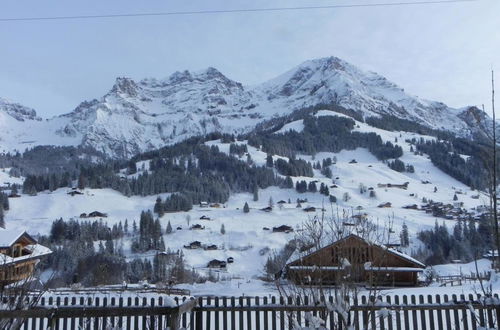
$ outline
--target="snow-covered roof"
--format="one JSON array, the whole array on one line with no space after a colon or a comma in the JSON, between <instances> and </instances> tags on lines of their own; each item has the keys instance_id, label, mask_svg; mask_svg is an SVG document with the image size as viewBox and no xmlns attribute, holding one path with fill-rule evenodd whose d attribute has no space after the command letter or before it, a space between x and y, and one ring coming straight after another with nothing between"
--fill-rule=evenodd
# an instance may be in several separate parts
<instances>
[{"instance_id":1,"label":"snow-covered roof","mask_svg":"<svg viewBox=\"0 0 500 330\"><path fill-rule=\"evenodd\" d=\"M424 269L420 268L408 267L383 267L371 266L367 267L365 264L365 270L376 272L383 272L387 271L392 272L423 272Z\"/></svg>"},{"instance_id":2,"label":"snow-covered roof","mask_svg":"<svg viewBox=\"0 0 500 330\"><path fill-rule=\"evenodd\" d=\"M340 266L290 266L289 269L294 270L335 270L335 271L344 269Z\"/></svg>"},{"instance_id":3,"label":"snow-covered roof","mask_svg":"<svg viewBox=\"0 0 500 330\"><path fill-rule=\"evenodd\" d=\"M36 243L36 240L35 240L23 230L15 229L4 229L0 230L0 247L9 247L13 245L21 236L26 235L29 239L35 243Z\"/></svg>"},{"instance_id":4,"label":"snow-covered roof","mask_svg":"<svg viewBox=\"0 0 500 330\"><path fill-rule=\"evenodd\" d=\"M412 257L395 249L387 247L386 245L375 242L362 237L356 234L351 232L351 233L341 239L322 247L318 249L315 249L307 253L308 256L329 247L342 241L346 240L351 237L354 237L363 241L368 244L373 245L385 250L390 253L417 265L425 269L426 265ZM289 259L288 264L295 262L305 257L303 253L299 252L299 249L296 249Z\"/></svg>"},{"instance_id":5,"label":"snow-covered roof","mask_svg":"<svg viewBox=\"0 0 500 330\"><path fill-rule=\"evenodd\" d=\"M42 245L38 244L33 244L35 245L29 245L24 248L28 249L32 253L19 257L13 257L0 253L0 267L7 264L17 263L22 261L26 261L32 259L39 258L41 257L52 253L52 250Z\"/></svg>"}]
</instances>

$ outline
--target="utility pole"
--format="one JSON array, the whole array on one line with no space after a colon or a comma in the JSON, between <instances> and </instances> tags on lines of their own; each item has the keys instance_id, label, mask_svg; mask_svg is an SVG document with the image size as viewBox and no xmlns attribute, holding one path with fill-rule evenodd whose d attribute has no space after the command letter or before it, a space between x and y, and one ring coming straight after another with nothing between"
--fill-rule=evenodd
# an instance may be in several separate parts
<instances>
[{"instance_id":1,"label":"utility pole","mask_svg":"<svg viewBox=\"0 0 500 330\"><path fill-rule=\"evenodd\" d=\"M493 185L492 189L493 195L493 216L495 233L496 245L496 256L495 260L497 269L499 268L500 264L500 240L499 227L497 213L497 161L496 150L497 146L496 137L496 126L495 103L494 78L494 71L492 70L491 82L492 84L492 107L493 129Z\"/></svg>"}]
</instances>

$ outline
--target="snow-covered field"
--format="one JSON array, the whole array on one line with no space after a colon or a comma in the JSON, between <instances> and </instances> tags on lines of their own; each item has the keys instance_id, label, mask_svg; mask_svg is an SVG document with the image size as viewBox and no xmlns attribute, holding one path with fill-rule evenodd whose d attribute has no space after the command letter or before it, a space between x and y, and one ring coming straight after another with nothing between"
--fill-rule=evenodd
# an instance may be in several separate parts
<instances>
[{"instance_id":1,"label":"snow-covered field","mask_svg":"<svg viewBox=\"0 0 500 330\"><path fill-rule=\"evenodd\" d=\"M414 166L415 173L400 173L392 170L366 150L361 148L351 151L343 151L337 154L324 152L312 156L300 155L298 157L311 162L321 161L327 157L336 158L338 162L331 166L333 180L322 175L319 170L314 170L314 177L293 177L294 184L297 180L317 180L317 186L323 183L337 188L330 188L330 194L337 196L337 204L330 205L327 197L318 193L299 194L293 189L280 189L275 187L259 190L259 200L254 202L252 194L246 193L233 194L227 203L219 208L194 206L191 211L165 214L160 220L163 228L170 222L174 230L172 234L164 235L166 247L174 250L183 249L188 264L196 270L204 271L209 260L233 257L235 262L228 265L227 271L218 273L223 282L180 286L189 289L195 294L265 294L274 290L271 286L257 279L263 272L263 267L271 250L281 248L295 235L262 230L273 226L288 225L299 230L304 221L321 213L308 213L295 206L297 198L309 200L302 207L312 206L326 209L326 215L341 213L346 210L350 213L366 212L369 218L381 227L391 225L397 238L404 223L408 226L410 234L410 247L405 250L409 254L421 246L415 235L420 230L432 228L437 220L431 215L421 211L401 208L406 205L415 204L420 205L423 197L439 202L453 203L453 197L458 190L458 200L468 209L487 203L487 197L481 194L479 199L470 198L478 193L434 167L426 156L414 155L405 139L422 137L414 133L384 131L356 121L356 130L365 132L372 131L380 135L384 141L396 142L403 148L404 154L400 159ZM134 220L138 223L141 210L152 209L157 196L140 197L136 196L128 198L110 189L84 189L84 195L70 196L67 189L59 189L51 193L45 192L36 195L10 199L11 208L6 214L6 225L10 228L25 228L30 234L48 234L52 221L61 217L66 220L72 218L79 219L80 214L95 211L107 213L109 217L102 219L111 225L128 218L129 228ZM265 165L266 153L248 145L249 155L257 165ZM203 244L216 244L219 250L189 250L182 247L193 241L199 241ZM435 267L439 274L458 274L460 269L455 265ZM395 188L379 188L378 184L409 182L407 190ZM217 145L222 152L229 153L229 145L216 140L207 142L208 145ZM370 198L368 192L360 193L359 184L374 188L377 197ZM287 124L282 130L300 130L304 127L300 121ZM271 197L275 204L273 211L268 213L260 210L268 205ZM0 170L0 180L20 183ZM205 226L205 230L187 230L190 226L197 223ZM439 223L445 222L451 231L455 220L437 219ZM125 240L123 244L125 253L130 255L130 242ZM321 111L317 115L339 115L330 111ZM378 205L387 202L392 204L391 208L379 208ZM250 207L250 213L242 212L246 201ZM351 196L350 200L344 202L342 198L346 192ZM277 203L281 200L287 201L280 208ZM224 225L226 233L221 235L220 228ZM203 216L210 217L210 221L199 219ZM487 264L481 264L484 270L488 268ZM423 139L434 139L424 135ZM427 180L432 184L422 184ZM143 162L137 166L142 169ZM350 163L354 158L357 163ZM239 141L242 145L247 141Z\"/></svg>"}]
</instances>

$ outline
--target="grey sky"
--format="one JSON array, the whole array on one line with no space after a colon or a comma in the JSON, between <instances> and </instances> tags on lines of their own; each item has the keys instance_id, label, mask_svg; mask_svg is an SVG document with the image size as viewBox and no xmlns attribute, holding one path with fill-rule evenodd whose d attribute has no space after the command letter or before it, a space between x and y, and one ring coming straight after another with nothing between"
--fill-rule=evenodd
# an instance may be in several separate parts
<instances>
[{"instance_id":1,"label":"grey sky","mask_svg":"<svg viewBox=\"0 0 500 330\"><path fill-rule=\"evenodd\" d=\"M35 108L41 116L46 117L71 111L82 100L100 97L109 90L117 76L127 76L136 79L147 77L163 78L178 70L198 70L213 65L230 78L247 85L262 82L279 74L308 59L336 55L364 69L378 72L415 95L444 102L455 107L483 103L490 108L490 71L493 64L500 71L500 0L481 0L476 2L411 6L356 8L278 12L243 13L61 21L0 22L0 96ZM395 0L357 0L219 1L127 1L31 1L5 1L0 4L0 18L15 17L106 14L138 12L173 11L331 5L335 4L395 2Z\"/></svg>"}]
</instances>

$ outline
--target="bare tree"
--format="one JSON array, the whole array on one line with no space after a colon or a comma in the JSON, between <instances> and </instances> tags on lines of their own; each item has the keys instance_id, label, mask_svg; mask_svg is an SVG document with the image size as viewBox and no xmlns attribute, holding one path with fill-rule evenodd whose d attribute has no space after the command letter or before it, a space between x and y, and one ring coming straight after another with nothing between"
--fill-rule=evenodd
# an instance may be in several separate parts
<instances>
[{"instance_id":1,"label":"bare tree","mask_svg":"<svg viewBox=\"0 0 500 330\"><path fill-rule=\"evenodd\" d=\"M0 310L22 310L32 308L37 306L43 294L47 291L47 287L39 281L35 272L24 279L6 285L0 286ZM0 319L0 329L20 329L24 324L26 320L22 318L15 318L13 319Z\"/></svg>"},{"instance_id":2,"label":"bare tree","mask_svg":"<svg viewBox=\"0 0 500 330\"><path fill-rule=\"evenodd\" d=\"M373 253L369 246L377 242L384 243L390 240L390 225L379 227L364 216L360 216L338 209L332 211L331 216L326 217L324 211L321 216L314 217L305 221L295 238L296 250L292 258L300 260L307 255L315 257L315 265L333 264L337 266L313 266L299 263L294 269L294 273L286 275L287 279L280 278L275 281L281 296L296 304L302 304L307 300L319 309L317 317L310 315L305 316L310 325L315 325L314 329L323 329L322 324L331 312L338 314L340 323L335 324L335 329L340 328L348 329L360 321L367 326L372 318L376 319L375 310L368 307L379 304L380 284L387 281L386 274L380 266L388 250L384 248L382 253ZM372 298L367 303L369 312L360 320L355 319L352 310L362 292ZM369 244L367 248L363 247L358 248L352 247L352 242L346 239L350 234L354 234ZM335 242L335 253L327 256L315 252ZM365 268L379 267L378 271L373 271L367 280L365 277ZM297 320L297 312L288 312L291 319ZM298 323L294 321L294 329L302 329ZM363 285L359 285L361 281L366 281ZM325 260L333 257L336 260Z\"/></svg>"}]
</instances>

